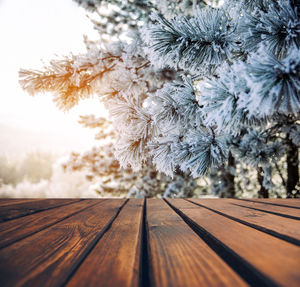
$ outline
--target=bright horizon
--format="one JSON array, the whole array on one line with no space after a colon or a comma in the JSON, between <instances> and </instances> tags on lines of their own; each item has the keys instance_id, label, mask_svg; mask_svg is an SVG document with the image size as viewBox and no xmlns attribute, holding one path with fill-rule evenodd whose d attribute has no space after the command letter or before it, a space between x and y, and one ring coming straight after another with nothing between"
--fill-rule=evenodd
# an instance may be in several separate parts
<instances>
[{"instance_id":1,"label":"bright horizon","mask_svg":"<svg viewBox=\"0 0 300 287\"><path fill-rule=\"evenodd\" d=\"M33 0L0 0L0 29L2 40L0 59L1 94L0 99L0 153L22 152L22 143L24 139L24 153L31 149L55 151L72 150L86 150L95 143L93 136L95 131L83 128L77 123L79 116L92 113L99 115L103 114L102 106L96 98L87 100L83 102L69 112L65 113L57 109L50 94L40 95L32 97L22 90L18 82L18 72L20 68L42 68L42 59L45 63L57 55L66 55L70 53L79 53L85 51L83 40L84 33L93 39L97 39L97 32L93 29L93 25L86 16L86 12L71 0L60 1L56 0L49 1ZM12 134L7 134L10 129ZM17 148L13 149L15 144Z\"/></svg>"}]
</instances>

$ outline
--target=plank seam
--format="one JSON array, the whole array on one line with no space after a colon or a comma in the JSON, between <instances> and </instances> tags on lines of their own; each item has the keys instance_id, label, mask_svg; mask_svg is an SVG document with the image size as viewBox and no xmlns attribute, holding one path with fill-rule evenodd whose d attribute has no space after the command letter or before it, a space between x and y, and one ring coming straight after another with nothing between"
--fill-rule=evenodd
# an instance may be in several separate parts
<instances>
[{"instance_id":1,"label":"plank seam","mask_svg":"<svg viewBox=\"0 0 300 287\"><path fill-rule=\"evenodd\" d=\"M213 251L235 272L251 286L255 287L256 286L264 287L267 286L277 286L274 281L267 277L261 273L253 266L251 264L241 257L230 248L202 227L196 223L182 212L166 200L164 199L167 203L183 220Z\"/></svg>"},{"instance_id":2,"label":"plank seam","mask_svg":"<svg viewBox=\"0 0 300 287\"><path fill-rule=\"evenodd\" d=\"M38 209L30 213L22 214L24 215L17 216L10 218L4 219L0 219L0 224L4 222L5 222L16 219L20 218L37 213L44 211L49 210L60 207L76 203L77 202L85 200L86 199L80 199L78 200L77 200L73 202L68 202L60 205L54 206L48 208L42 209ZM20 204L21 206L21 203Z\"/></svg>"},{"instance_id":3,"label":"plank seam","mask_svg":"<svg viewBox=\"0 0 300 287\"><path fill-rule=\"evenodd\" d=\"M295 206L291 206L287 205L274 203L265 201L257 201L249 199L238 198L234 198L237 200L252 202L256 203L265 204L273 205L283 207L296 209L300 209L300 207Z\"/></svg>"},{"instance_id":4,"label":"plank seam","mask_svg":"<svg viewBox=\"0 0 300 287\"><path fill-rule=\"evenodd\" d=\"M77 211L59 219L56 221L39 229L24 236L10 242L0 245L0 249L2 249L10 245L23 239L33 235L46 229L64 220L68 219L68 218L77 214L87 209L88 208L95 206L96 204L100 204L106 200L106 199L102 200L101 201L83 208L83 209ZM74 204L80 202L78 201L75 202L70 204ZM46 211L48 210L44 210L42 211Z\"/></svg>"},{"instance_id":5,"label":"plank seam","mask_svg":"<svg viewBox=\"0 0 300 287\"><path fill-rule=\"evenodd\" d=\"M126 199L124 203L119 207L116 213L110 220L107 224L95 237L90 244L86 247L84 251L80 257L74 265L72 270L71 270L69 274L61 285L61 286L65 286L71 279L74 275L78 269L94 248L103 236L110 228L115 220L116 219L123 208L129 200L130 199Z\"/></svg>"},{"instance_id":6,"label":"plank seam","mask_svg":"<svg viewBox=\"0 0 300 287\"><path fill-rule=\"evenodd\" d=\"M149 245L147 219L147 210L146 199L144 199L143 211L142 224L141 248L139 270L139 281L138 286L143 287L147 287L151 286L150 283L150 274L149 249Z\"/></svg>"},{"instance_id":7,"label":"plank seam","mask_svg":"<svg viewBox=\"0 0 300 287\"><path fill-rule=\"evenodd\" d=\"M296 220L300 220L300 217L298 217L294 216L281 213L270 211L258 208L247 206L242 205L234 203L231 203L231 204L246 208L255 210L260 211L274 215L284 217L290 219Z\"/></svg>"},{"instance_id":8,"label":"plank seam","mask_svg":"<svg viewBox=\"0 0 300 287\"><path fill-rule=\"evenodd\" d=\"M222 212L218 211L208 207L192 201L188 200L185 200L199 206L207 209L218 214L223 216L229 219L237 222L252 228L258 231L263 232L267 234L297 246L300 246L300 240L297 239L280 233L270 229L245 221L236 217L231 216Z\"/></svg>"}]
</instances>

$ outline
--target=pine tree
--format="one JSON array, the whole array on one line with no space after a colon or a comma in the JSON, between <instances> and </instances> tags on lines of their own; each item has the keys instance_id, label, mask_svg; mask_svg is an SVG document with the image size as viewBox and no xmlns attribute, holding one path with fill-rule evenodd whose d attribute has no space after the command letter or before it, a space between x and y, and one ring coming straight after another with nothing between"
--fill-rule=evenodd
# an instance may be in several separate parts
<instances>
[{"instance_id":1,"label":"pine tree","mask_svg":"<svg viewBox=\"0 0 300 287\"><path fill-rule=\"evenodd\" d=\"M300 197L298 152L300 141L300 94L300 35L299 2L294 0L178 1L102 1L82 0L77 2L101 16L99 21L94 20L95 28L119 40L112 42L101 40L98 44L86 40L88 53L53 61L41 71L20 70L20 81L24 89L31 93L50 91L55 94L54 98L60 108L68 109L77 104L81 99L97 93L109 111L116 136L114 153L123 167L130 165L134 170L151 161L157 170L171 176L179 172L190 173L194 179L218 170L228 189L228 194L223 196L235 196L234 185L237 164L245 162L257 171L258 182L261 186L259 196L267 197L274 187L272 178L277 171L285 187L287 197ZM120 27L109 31L111 15L101 15L102 5L112 5L111 12ZM285 156L287 166L285 179L279 164ZM128 40L121 40L126 29L132 30Z\"/></svg>"}]
</instances>

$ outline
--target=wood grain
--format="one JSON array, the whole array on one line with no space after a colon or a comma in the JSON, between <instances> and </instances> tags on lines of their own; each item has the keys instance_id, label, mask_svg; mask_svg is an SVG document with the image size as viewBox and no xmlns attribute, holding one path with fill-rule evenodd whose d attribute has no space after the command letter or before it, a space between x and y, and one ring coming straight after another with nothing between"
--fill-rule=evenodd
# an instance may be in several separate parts
<instances>
[{"instance_id":1,"label":"wood grain","mask_svg":"<svg viewBox=\"0 0 300 287\"><path fill-rule=\"evenodd\" d=\"M3 206L1 206L0 211L0 222L6 221L9 220L34 213L44 210L61 206L75 202L74 201L74 199L41 199L39 200L32 200L16 203ZM77 199L78 202L81 199Z\"/></svg>"},{"instance_id":2,"label":"wood grain","mask_svg":"<svg viewBox=\"0 0 300 287\"><path fill-rule=\"evenodd\" d=\"M281 216L283 216L300 220L300 209L292 208L287 208L283 206L276 205L266 204L264 202L244 201L246 200L231 199L232 204L234 204L245 207L256 209L261 211L266 212L272 213Z\"/></svg>"},{"instance_id":3,"label":"wood grain","mask_svg":"<svg viewBox=\"0 0 300 287\"><path fill-rule=\"evenodd\" d=\"M246 199L244 200L250 201L257 202L257 203L273 205L278 206L283 206L287 208L296 208L300 209L300 199Z\"/></svg>"},{"instance_id":4,"label":"wood grain","mask_svg":"<svg viewBox=\"0 0 300 287\"><path fill-rule=\"evenodd\" d=\"M71 199L0 199L0 216L4 221L0 223L0 286L76 286L141 286L145 287L156 286L253 286L300 286L300 247L288 240L299 240L299 200L289 199L272 200L196 199L183 200L169 199L165 201L161 199L146 200L140 199L91 199L87 200Z\"/></svg>"},{"instance_id":5,"label":"wood grain","mask_svg":"<svg viewBox=\"0 0 300 287\"><path fill-rule=\"evenodd\" d=\"M248 262L256 271L264 276L266 285L272 286L274 282L281 286L295 287L300 285L300 274L299 270L300 260L300 248L296 246L247 226L218 214L205 208L199 207L199 209L189 209L189 206L193 206L193 203L183 200L179 200L174 199L168 201L185 216L189 218L195 228L201 231L209 234L219 242L221 242L222 246L243 260L243 262Z\"/></svg>"},{"instance_id":6,"label":"wood grain","mask_svg":"<svg viewBox=\"0 0 300 287\"><path fill-rule=\"evenodd\" d=\"M37 201L42 199L18 199L20 198L16 199L5 199L1 198L0 201L0 209L2 206L6 206L16 204L20 204L18 203L24 204L26 202ZM44 200L43 198L42 200Z\"/></svg>"},{"instance_id":7,"label":"wood grain","mask_svg":"<svg viewBox=\"0 0 300 287\"><path fill-rule=\"evenodd\" d=\"M246 224L249 224L254 227L261 230L269 233L282 239L287 240L291 242L300 246L300 221L278 216L276 215L265 213L261 211L246 208L231 204L235 201L224 199L226 200L210 199L190 199L189 201L196 203L214 210L231 217L236 220Z\"/></svg>"},{"instance_id":8,"label":"wood grain","mask_svg":"<svg viewBox=\"0 0 300 287\"><path fill-rule=\"evenodd\" d=\"M0 223L0 248L4 247L30 235L42 230L84 209L92 206L98 203L100 201L90 200L84 200L80 201L74 200L74 203L67 205L58 207L54 210L52 209L46 210L36 213L4 222ZM103 198L100 202L104 201Z\"/></svg>"},{"instance_id":9,"label":"wood grain","mask_svg":"<svg viewBox=\"0 0 300 287\"><path fill-rule=\"evenodd\" d=\"M139 278L139 269L141 250L141 238L143 214L143 204L144 200L140 199L131 199L124 207L110 228L99 241L76 272L67 285L68 287L81 286L84 281L84 286L104 286L108 287L121 286L138 286Z\"/></svg>"},{"instance_id":10,"label":"wood grain","mask_svg":"<svg viewBox=\"0 0 300 287\"><path fill-rule=\"evenodd\" d=\"M97 204L58 223L48 228L23 239L1 250L0 251L0 286L58 286L64 284L68 278L84 258L111 223L125 201L123 198L119 200L107 201Z\"/></svg>"},{"instance_id":11,"label":"wood grain","mask_svg":"<svg viewBox=\"0 0 300 287\"><path fill-rule=\"evenodd\" d=\"M208 247L177 214L163 201L158 199L151 199L147 201L147 224L151 270L152 286L168 286L172 287L183 286L246 286L246 283Z\"/></svg>"}]
</instances>

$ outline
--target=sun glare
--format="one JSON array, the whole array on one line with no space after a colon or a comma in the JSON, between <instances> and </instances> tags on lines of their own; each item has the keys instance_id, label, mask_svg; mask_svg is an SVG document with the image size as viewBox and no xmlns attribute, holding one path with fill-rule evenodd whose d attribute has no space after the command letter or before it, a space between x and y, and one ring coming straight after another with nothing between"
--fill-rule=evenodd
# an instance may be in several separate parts
<instances>
[{"instance_id":1,"label":"sun glare","mask_svg":"<svg viewBox=\"0 0 300 287\"><path fill-rule=\"evenodd\" d=\"M33 132L39 134L47 134L52 137L66 138L70 148L80 148L84 149L92 144L94 131L82 128L77 122L79 115L94 113L100 114L104 113L102 106L96 97L84 101L79 105L67 113L58 110L49 94L31 97L21 89L18 80L18 72L20 68L41 68L43 64L41 58L45 63L56 55L64 55L70 52L77 53L84 52L83 34L87 35L94 40L98 36L86 14L87 13L71 0L65 1L55 0L51 1L29 0L25 1L19 0L1 0L0 5L0 29L1 33L0 74L1 79L0 114L1 151L6 153L9 142L5 142L5 132L11 127L15 130ZM23 132L16 132L14 136L16 141L21 141L25 138ZM45 148L48 143L40 142ZM33 143L34 148L43 148L38 146Z\"/></svg>"}]
</instances>

